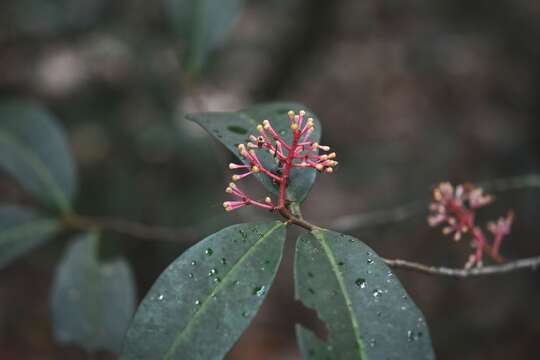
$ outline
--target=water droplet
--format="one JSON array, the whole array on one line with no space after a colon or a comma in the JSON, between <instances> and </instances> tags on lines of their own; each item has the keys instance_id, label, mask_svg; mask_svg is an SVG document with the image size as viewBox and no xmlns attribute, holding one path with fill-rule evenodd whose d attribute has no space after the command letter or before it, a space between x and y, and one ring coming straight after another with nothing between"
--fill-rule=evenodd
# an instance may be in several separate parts
<instances>
[{"instance_id":1,"label":"water droplet","mask_svg":"<svg viewBox=\"0 0 540 360\"><path fill-rule=\"evenodd\" d=\"M344 264L344 262L340 261L338 263L339 266L343 266Z\"/></svg>"},{"instance_id":2,"label":"water droplet","mask_svg":"<svg viewBox=\"0 0 540 360\"><path fill-rule=\"evenodd\" d=\"M201 304L200 300L196 299L195 301L195 305L200 305Z\"/></svg>"},{"instance_id":3,"label":"water droplet","mask_svg":"<svg viewBox=\"0 0 540 360\"><path fill-rule=\"evenodd\" d=\"M423 333L422 332L418 332L416 333L413 331L408 329L407 334L408 341L416 341L420 339L422 337Z\"/></svg>"},{"instance_id":4,"label":"water droplet","mask_svg":"<svg viewBox=\"0 0 540 360\"><path fill-rule=\"evenodd\" d=\"M239 232L243 240L243 241L247 241L247 237L248 237L247 233L242 230L239 230Z\"/></svg>"},{"instance_id":5,"label":"water droplet","mask_svg":"<svg viewBox=\"0 0 540 360\"><path fill-rule=\"evenodd\" d=\"M372 348L376 346L376 341L375 339L371 339L370 341L369 339L369 346Z\"/></svg>"},{"instance_id":6,"label":"water droplet","mask_svg":"<svg viewBox=\"0 0 540 360\"><path fill-rule=\"evenodd\" d=\"M314 274L310 272L307 273L308 277L313 278L314 276Z\"/></svg>"},{"instance_id":7,"label":"water droplet","mask_svg":"<svg viewBox=\"0 0 540 360\"><path fill-rule=\"evenodd\" d=\"M240 284L240 281L239 280L235 280L233 283L234 286L236 286Z\"/></svg>"},{"instance_id":8,"label":"water droplet","mask_svg":"<svg viewBox=\"0 0 540 360\"><path fill-rule=\"evenodd\" d=\"M367 283L365 279L363 278L357 278L355 281L356 286L361 287L359 288L363 288L362 289L367 287Z\"/></svg>"},{"instance_id":9,"label":"water droplet","mask_svg":"<svg viewBox=\"0 0 540 360\"><path fill-rule=\"evenodd\" d=\"M194 276L194 274L193 273L189 273L188 276L189 278L193 278Z\"/></svg>"},{"instance_id":10,"label":"water droplet","mask_svg":"<svg viewBox=\"0 0 540 360\"><path fill-rule=\"evenodd\" d=\"M218 283L221 282L221 278L219 277L215 277L214 280L214 282Z\"/></svg>"},{"instance_id":11,"label":"water droplet","mask_svg":"<svg viewBox=\"0 0 540 360\"><path fill-rule=\"evenodd\" d=\"M249 313L245 311L243 312L242 313L242 317L246 318L249 317Z\"/></svg>"},{"instance_id":12,"label":"water droplet","mask_svg":"<svg viewBox=\"0 0 540 360\"><path fill-rule=\"evenodd\" d=\"M380 297L383 293L383 291L379 289L374 289L372 293L374 297Z\"/></svg>"},{"instance_id":13,"label":"water droplet","mask_svg":"<svg viewBox=\"0 0 540 360\"><path fill-rule=\"evenodd\" d=\"M217 270L214 268L210 269L210 270L208 274L209 277L210 275L210 277L216 274L217 274Z\"/></svg>"},{"instance_id":14,"label":"water droplet","mask_svg":"<svg viewBox=\"0 0 540 360\"><path fill-rule=\"evenodd\" d=\"M374 263L373 259L369 258L367 260L367 264L370 265Z\"/></svg>"},{"instance_id":15,"label":"water droplet","mask_svg":"<svg viewBox=\"0 0 540 360\"><path fill-rule=\"evenodd\" d=\"M226 265L227 262L225 258L221 258L221 260L220 261L222 265Z\"/></svg>"},{"instance_id":16,"label":"water droplet","mask_svg":"<svg viewBox=\"0 0 540 360\"><path fill-rule=\"evenodd\" d=\"M266 290L264 286L258 286L253 289L253 295L259 296L263 296L264 295Z\"/></svg>"},{"instance_id":17,"label":"water droplet","mask_svg":"<svg viewBox=\"0 0 540 360\"><path fill-rule=\"evenodd\" d=\"M387 277L393 277L393 273L390 271L387 272Z\"/></svg>"},{"instance_id":18,"label":"water droplet","mask_svg":"<svg viewBox=\"0 0 540 360\"><path fill-rule=\"evenodd\" d=\"M407 310L407 307L406 306L402 306L399 308L403 311Z\"/></svg>"},{"instance_id":19,"label":"water droplet","mask_svg":"<svg viewBox=\"0 0 540 360\"><path fill-rule=\"evenodd\" d=\"M164 299L164 296L165 295L161 294L158 296L158 300L161 301Z\"/></svg>"},{"instance_id":20,"label":"water droplet","mask_svg":"<svg viewBox=\"0 0 540 360\"><path fill-rule=\"evenodd\" d=\"M210 248L209 248L205 250L205 254L209 256L211 256L213 254L213 250Z\"/></svg>"},{"instance_id":21,"label":"water droplet","mask_svg":"<svg viewBox=\"0 0 540 360\"><path fill-rule=\"evenodd\" d=\"M380 317L382 314L382 312L380 311L377 312L377 317Z\"/></svg>"},{"instance_id":22,"label":"water droplet","mask_svg":"<svg viewBox=\"0 0 540 360\"><path fill-rule=\"evenodd\" d=\"M193 266L197 265L197 261L193 260L191 263L192 267Z\"/></svg>"},{"instance_id":23,"label":"water droplet","mask_svg":"<svg viewBox=\"0 0 540 360\"><path fill-rule=\"evenodd\" d=\"M373 254L369 251L367 251L366 254L368 257L372 256Z\"/></svg>"}]
</instances>

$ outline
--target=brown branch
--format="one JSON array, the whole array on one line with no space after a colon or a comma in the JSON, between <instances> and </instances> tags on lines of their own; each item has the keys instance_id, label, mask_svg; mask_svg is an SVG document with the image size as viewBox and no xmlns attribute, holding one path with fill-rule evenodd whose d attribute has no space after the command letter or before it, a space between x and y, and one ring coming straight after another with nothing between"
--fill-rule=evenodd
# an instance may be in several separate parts
<instances>
[{"instance_id":1,"label":"brown branch","mask_svg":"<svg viewBox=\"0 0 540 360\"><path fill-rule=\"evenodd\" d=\"M452 268L432 266L414 262L398 259L383 259L388 266L395 268L400 268L406 270L414 271L430 275L438 275L461 278L484 275L491 275L508 273L513 271L529 269L532 270L536 270L540 265L540 256L537 257L525 258L498 265L473 268L468 269L460 268Z\"/></svg>"},{"instance_id":2,"label":"brown branch","mask_svg":"<svg viewBox=\"0 0 540 360\"><path fill-rule=\"evenodd\" d=\"M69 230L89 230L94 229L110 231L136 238L146 240L181 242L195 242L199 233L195 228L190 227L179 229L167 229L134 222L128 220L105 217L92 217L76 215L68 215L63 221L65 228Z\"/></svg>"}]
</instances>

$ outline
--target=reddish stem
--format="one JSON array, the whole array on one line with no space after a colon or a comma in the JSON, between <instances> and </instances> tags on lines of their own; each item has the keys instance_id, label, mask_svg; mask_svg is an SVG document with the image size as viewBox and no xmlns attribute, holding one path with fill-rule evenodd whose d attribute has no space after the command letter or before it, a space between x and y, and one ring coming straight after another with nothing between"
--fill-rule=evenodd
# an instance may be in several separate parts
<instances>
[{"instance_id":1,"label":"reddish stem","mask_svg":"<svg viewBox=\"0 0 540 360\"><path fill-rule=\"evenodd\" d=\"M283 167L283 171L280 184L278 209L286 209L286 188L288 184L288 181L290 170L293 166L293 162L295 158L296 150L298 146L298 142L300 137L300 132L297 130L294 131L293 141L288 151L287 158L285 159L285 163Z\"/></svg>"}]
</instances>

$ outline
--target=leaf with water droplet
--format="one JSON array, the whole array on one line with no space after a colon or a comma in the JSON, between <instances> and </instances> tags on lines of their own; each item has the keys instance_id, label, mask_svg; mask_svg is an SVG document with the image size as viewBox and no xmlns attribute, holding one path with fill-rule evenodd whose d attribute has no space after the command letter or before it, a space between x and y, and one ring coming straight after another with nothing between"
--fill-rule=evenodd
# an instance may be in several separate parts
<instances>
[{"instance_id":1,"label":"leaf with water droplet","mask_svg":"<svg viewBox=\"0 0 540 360\"><path fill-rule=\"evenodd\" d=\"M194 121L207 130L209 134L215 136L217 132L222 135L218 140L237 156L240 156L236 145L246 142L246 135L235 131L231 131L231 128L239 128L246 129L248 134L259 134L255 127L267 119L272 123L272 127L279 133L284 134L284 138L289 144L293 138L290 129L290 121L287 114L288 110L298 111L305 110L308 116L313 117L315 122L315 130L309 139L318 142L321 138L321 126L316 116L304 105L297 103L268 103L254 106L238 112L224 113L202 113L190 114L185 117ZM286 195L289 201L300 202L304 200L312 186L316 176L316 171L312 169L293 169L290 174ZM254 176L270 191L277 195L278 187L267 175L259 173ZM274 158L267 152L260 149L257 154L263 165L268 169L273 169L276 164ZM246 160L239 157L242 162Z\"/></svg>"},{"instance_id":2,"label":"leaf with water droplet","mask_svg":"<svg viewBox=\"0 0 540 360\"><path fill-rule=\"evenodd\" d=\"M100 263L97 256L97 246L98 238L97 234L85 234L72 241L56 271L50 295L50 302L52 314L53 332L56 339L63 343L72 343L80 345L89 351L106 350L116 352L120 351L122 341L135 307L135 287L133 275L126 261L120 259L106 263ZM165 299L165 295L161 293L151 299L155 302L156 297L160 302Z\"/></svg>"},{"instance_id":3,"label":"leaf with water droplet","mask_svg":"<svg viewBox=\"0 0 540 360\"><path fill-rule=\"evenodd\" d=\"M285 237L285 224L278 222L262 222L258 223L234 225L211 235L193 246L176 259L160 276L144 299L139 307L126 336L122 359L222 359L237 340L256 314L270 287L281 259ZM231 242L230 238L238 238L240 232L246 233L246 241ZM166 294L166 299L160 303L154 300L158 294ZM204 251L210 247L213 251L213 256L208 256ZM192 280L184 275L189 272L195 274ZM255 227L257 232L248 231L248 226ZM272 259L270 264L264 264L266 259ZM226 267L220 260L226 258ZM191 266L192 262L197 262L197 267ZM260 269L264 266L265 272Z\"/></svg>"},{"instance_id":4,"label":"leaf with water droplet","mask_svg":"<svg viewBox=\"0 0 540 360\"><path fill-rule=\"evenodd\" d=\"M302 235L297 243L295 259L295 295L304 305L317 311L319 318L325 322L329 334L326 343L301 325L297 325L297 337L303 356L307 359L398 359L432 360L434 356L428 330L424 322L417 322L422 316L420 311L408 296L397 279L387 283L389 269L373 250L357 239L331 231L317 230L309 234ZM424 334L415 341L408 341L407 330L412 328ZM339 265L342 261L348 263L346 268ZM400 306L407 306L407 311L400 311ZM316 272L317 276L309 277L309 272ZM366 292L365 288L369 285L370 291ZM315 355L310 354L312 349Z\"/></svg>"}]
</instances>

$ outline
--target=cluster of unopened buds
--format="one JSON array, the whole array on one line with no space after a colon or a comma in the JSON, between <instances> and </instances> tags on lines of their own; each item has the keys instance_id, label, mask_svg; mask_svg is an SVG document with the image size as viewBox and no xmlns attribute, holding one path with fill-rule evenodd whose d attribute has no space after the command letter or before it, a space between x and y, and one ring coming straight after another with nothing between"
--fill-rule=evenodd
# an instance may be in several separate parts
<instances>
[{"instance_id":1,"label":"cluster of unopened buds","mask_svg":"<svg viewBox=\"0 0 540 360\"><path fill-rule=\"evenodd\" d=\"M493 196L485 194L481 188L472 186L471 184L459 185L454 188L450 183L445 182L440 184L433 189L433 201L430 206L431 213L428 219L430 226L436 226L444 224L442 231L444 235L453 235L454 240L458 241L465 235L470 235L471 239L471 244L475 251L469 258L465 266L466 268L470 268L474 266L481 267L483 263L483 254L487 253L493 260L500 261L499 249L504 238L510 233L513 220L513 213L510 211L506 217L499 218L497 222L488 222L487 227L488 231L492 233L493 239L490 243L481 228L475 223L476 211L480 208L492 203L494 200Z\"/></svg>"},{"instance_id":2,"label":"cluster of unopened buds","mask_svg":"<svg viewBox=\"0 0 540 360\"><path fill-rule=\"evenodd\" d=\"M314 119L306 116L306 112L302 110L297 114L291 110L288 114L292 135L292 141L289 145L274 129L269 121L265 120L257 126L258 135L250 135L248 144L238 144L239 155L244 159L244 164L230 163L228 169L245 171L243 173L232 175L232 181L226 189L226 192L236 197L237 201L227 201L222 204L226 211L232 211L244 206L251 205L271 211L278 210L286 206L285 191L289 181L290 172L293 168L314 169L321 173L332 173L334 168L337 164L335 152L328 153L331 147L321 145L311 140L310 137L315 129ZM279 185L279 197L276 203L268 196L262 201L256 201L247 196L235 183L253 174L259 173L268 176L274 183ZM266 151L275 159L276 166L272 169L265 167L259 159L256 150ZM319 150L324 150L325 154L319 155Z\"/></svg>"}]
</instances>

